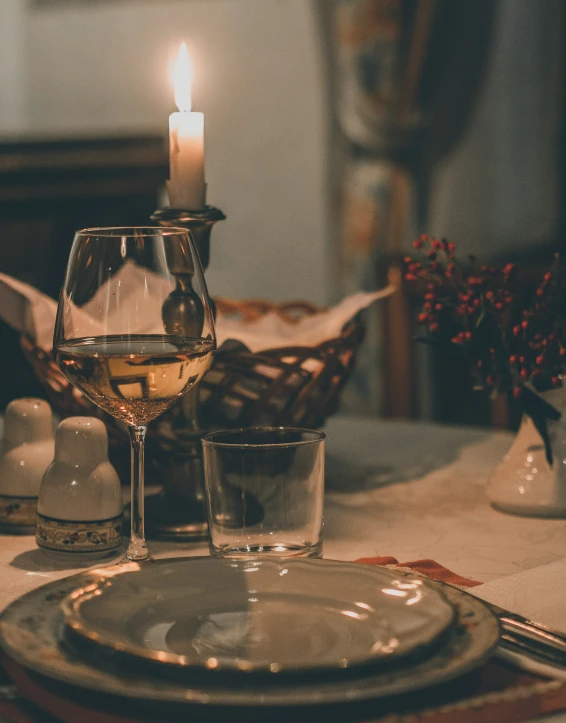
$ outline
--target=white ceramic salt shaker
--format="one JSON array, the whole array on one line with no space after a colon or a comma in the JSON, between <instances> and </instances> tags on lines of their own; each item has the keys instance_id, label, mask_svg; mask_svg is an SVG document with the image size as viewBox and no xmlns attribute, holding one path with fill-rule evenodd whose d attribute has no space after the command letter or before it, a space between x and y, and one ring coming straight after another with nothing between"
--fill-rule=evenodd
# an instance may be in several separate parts
<instances>
[{"instance_id":1,"label":"white ceramic salt shaker","mask_svg":"<svg viewBox=\"0 0 566 723\"><path fill-rule=\"evenodd\" d=\"M110 555L120 546L123 509L120 483L117 473L108 459L108 441L106 428L101 420L91 417L71 417L62 421L58 427L55 440L55 458L45 473L39 495L36 537L37 544L52 556L59 559L73 557L93 560Z\"/></svg>"},{"instance_id":2,"label":"white ceramic salt shaker","mask_svg":"<svg viewBox=\"0 0 566 723\"><path fill-rule=\"evenodd\" d=\"M53 420L50 406L46 401L35 398L22 398L11 401L5 410L3 442L0 451L0 529L4 532L19 534L33 534L36 523L37 505L39 490L43 475L53 459L54 449Z\"/></svg>"}]
</instances>

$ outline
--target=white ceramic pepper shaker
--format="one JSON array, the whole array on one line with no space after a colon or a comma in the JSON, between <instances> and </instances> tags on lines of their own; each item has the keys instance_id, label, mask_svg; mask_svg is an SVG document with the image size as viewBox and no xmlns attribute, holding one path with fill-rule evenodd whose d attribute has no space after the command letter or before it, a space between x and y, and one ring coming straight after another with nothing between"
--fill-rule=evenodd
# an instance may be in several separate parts
<instances>
[{"instance_id":1,"label":"white ceramic pepper shaker","mask_svg":"<svg viewBox=\"0 0 566 723\"><path fill-rule=\"evenodd\" d=\"M106 428L100 419L89 417L71 417L62 421L57 430L55 441L55 458L47 470L42 481L39 495L36 538L37 544L52 556L57 558L73 556L93 560L110 555L120 546L123 508L120 483L117 473L108 459L108 440Z\"/></svg>"},{"instance_id":2,"label":"white ceramic pepper shaker","mask_svg":"<svg viewBox=\"0 0 566 723\"><path fill-rule=\"evenodd\" d=\"M31 534L35 531L38 496L43 475L53 459L54 447L53 422L51 407L46 401L35 398L21 398L11 401L5 410L3 439L0 454L0 529L4 532L15 534Z\"/></svg>"}]
</instances>

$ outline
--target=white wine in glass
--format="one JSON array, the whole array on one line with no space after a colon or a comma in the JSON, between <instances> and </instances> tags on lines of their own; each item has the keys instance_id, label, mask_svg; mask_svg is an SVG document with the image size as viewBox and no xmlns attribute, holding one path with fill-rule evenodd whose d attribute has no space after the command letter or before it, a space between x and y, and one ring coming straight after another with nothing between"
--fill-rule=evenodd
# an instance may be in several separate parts
<instances>
[{"instance_id":1,"label":"white wine in glass","mask_svg":"<svg viewBox=\"0 0 566 723\"><path fill-rule=\"evenodd\" d=\"M198 384L212 364L215 347L213 315L197 252L188 234L183 228L136 228L86 229L76 234L60 299L54 339L54 349L59 367L68 380L96 405L129 427L132 451L131 504L131 533L127 556L130 560L144 560L149 556L144 533L144 443L147 424L167 410L181 397Z\"/></svg>"}]
</instances>

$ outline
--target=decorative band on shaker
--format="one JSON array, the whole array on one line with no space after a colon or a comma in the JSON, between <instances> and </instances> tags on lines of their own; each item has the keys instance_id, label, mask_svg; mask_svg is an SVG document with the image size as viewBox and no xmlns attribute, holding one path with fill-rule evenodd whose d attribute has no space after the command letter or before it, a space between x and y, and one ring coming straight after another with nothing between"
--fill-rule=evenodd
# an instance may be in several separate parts
<instances>
[{"instance_id":1,"label":"decorative band on shaker","mask_svg":"<svg viewBox=\"0 0 566 723\"><path fill-rule=\"evenodd\" d=\"M91 522L60 520L37 514L37 520L36 541L39 546L51 550L75 553L80 552L97 552L115 549L121 545L122 515L104 520L96 520Z\"/></svg>"},{"instance_id":2,"label":"decorative band on shaker","mask_svg":"<svg viewBox=\"0 0 566 723\"><path fill-rule=\"evenodd\" d=\"M21 527L26 526L35 526L36 522L38 497L18 497L14 496L0 495L0 525L5 526Z\"/></svg>"}]
</instances>

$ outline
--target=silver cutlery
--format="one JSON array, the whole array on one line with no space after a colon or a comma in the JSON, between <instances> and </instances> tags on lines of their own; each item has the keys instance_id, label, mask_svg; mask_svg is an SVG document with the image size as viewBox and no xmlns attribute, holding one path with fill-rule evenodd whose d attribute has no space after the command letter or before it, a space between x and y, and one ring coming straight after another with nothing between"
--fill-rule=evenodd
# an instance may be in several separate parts
<instances>
[{"instance_id":1,"label":"silver cutlery","mask_svg":"<svg viewBox=\"0 0 566 723\"><path fill-rule=\"evenodd\" d=\"M516 644L520 644L523 648L528 648L539 654L558 662L566 665L566 636L559 631L506 610L492 603L486 602L488 606L500 621L503 631L502 640Z\"/></svg>"},{"instance_id":2,"label":"silver cutlery","mask_svg":"<svg viewBox=\"0 0 566 723\"><path fill-rule=\"evenodd\" d=\"M500 645L514 652L523 654L550 664L562 667L566 670L566 662L562 656L554 654L552 648L541 646L529 639L522 639L506 633L502 633Z\"/></svg>"}]
</instances>

